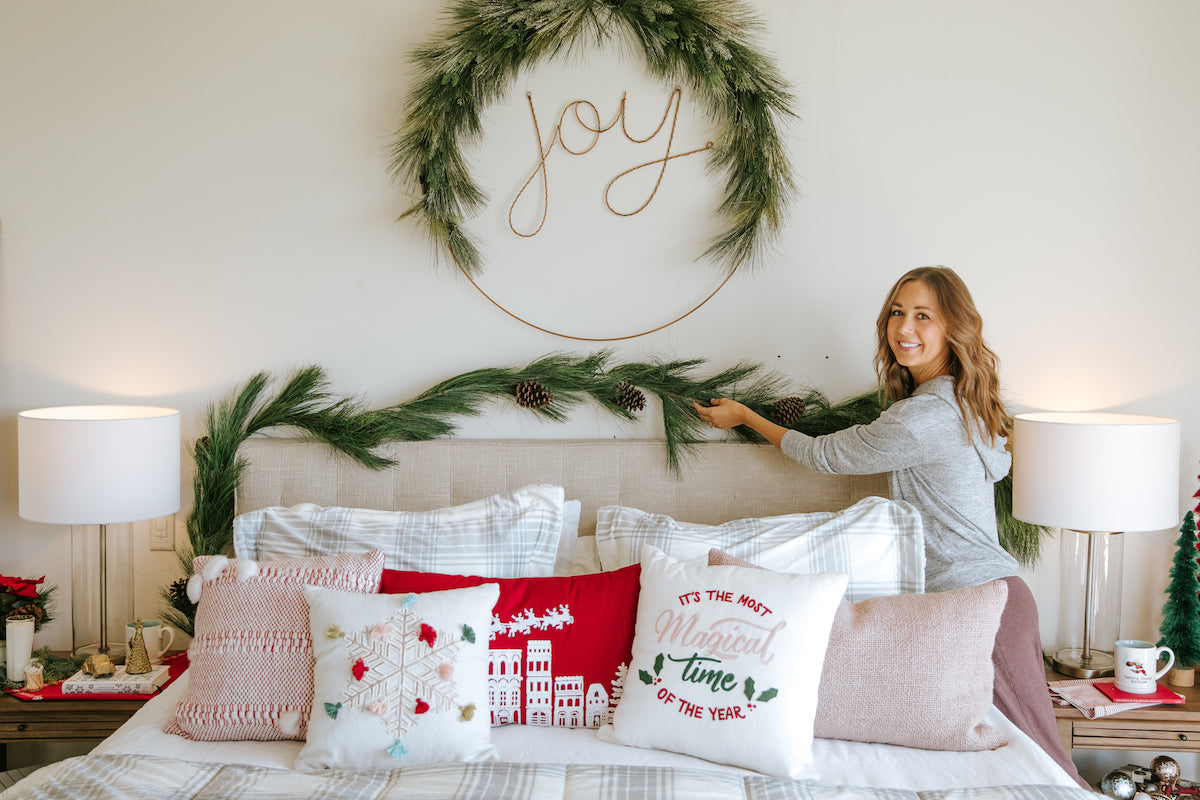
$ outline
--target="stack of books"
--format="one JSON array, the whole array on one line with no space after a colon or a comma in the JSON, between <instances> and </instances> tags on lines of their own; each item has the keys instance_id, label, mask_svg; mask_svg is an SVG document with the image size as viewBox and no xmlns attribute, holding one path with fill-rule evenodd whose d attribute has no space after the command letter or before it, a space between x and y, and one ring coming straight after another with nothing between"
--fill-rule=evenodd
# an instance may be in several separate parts
<instances>
[{"instance_id":1,"label":"stack of books","mask_svg":"<svg viewBox=\"0 0 1200 800\"><path fill-rule=\"evenodd\" d=\"M61 685L63 694L154 694L169 679L169 667L165 665L153 666L148 673L131 675L127 673L124 665L118 665L113 675L97 677L80 671L63 681Z\"/></svg>"},{"instance_id":2,"label":"stack of books","mask_svg":"<svg viewBox=\"0 0 1200 800\"><path fill-rule=\"evenodd\" d=\"M1183 704L1186 697L1159 684L1154 694L1129 694L1116 689L1112 677L1055 681L1049 682L1048 687L1055 701L1061 705L1072 705L1081 711L1086 718L1093 719L1110 716L1123 711L1138 709L1160 704Z\"/></svg>"}]
</instances>

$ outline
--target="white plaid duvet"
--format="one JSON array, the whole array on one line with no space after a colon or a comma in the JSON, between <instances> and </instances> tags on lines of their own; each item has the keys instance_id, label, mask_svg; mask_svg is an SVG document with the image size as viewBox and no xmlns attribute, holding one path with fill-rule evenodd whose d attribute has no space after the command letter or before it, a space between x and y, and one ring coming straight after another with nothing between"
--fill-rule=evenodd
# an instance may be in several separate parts
<instances>
[{"instance_id":1,"label":"white plaid duvet","mask_svg":"<svg viewBox=\"0 0 1200 800\"><path fill-rule=\"evenodd\" d=\"M734 775L698 769L623 766L481 763L437 765L361 774L343 771L300 772L249 766L186 762L150 756L92 755L69 759L43 768L0 795L0 800L274 800L309 798L316 800L648 800L959 800L1085 800L1096 796L1078 787L1021 786L917 792L900 790L841 787L761 776Z\"/></svg>"}]
</instances>

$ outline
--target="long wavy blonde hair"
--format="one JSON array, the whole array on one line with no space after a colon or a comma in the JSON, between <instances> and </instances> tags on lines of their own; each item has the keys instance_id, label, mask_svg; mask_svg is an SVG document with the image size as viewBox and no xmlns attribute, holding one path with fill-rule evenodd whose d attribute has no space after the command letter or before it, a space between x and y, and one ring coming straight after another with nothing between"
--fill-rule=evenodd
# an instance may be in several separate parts
<instances>
[{"instance_id":1,"label":"long wavy blonde hair","mask_svg":"<svg viewBox=\"0 0 1200 800\"><path fill-rule=\"evenodd\" d=\"M994 439L1006 436L1005 424L1007 416L999 391L998 356L985 344L982 333L982 319L964 282L953 270L942 266L915 268L901 277L888 294L877 320L877 349L874 360L882 391L892 401L908 398L916 390L916 384L909 369L898 363L889 343L887 329L892 306L902 286L913 281L924 282L935 295L950 354L948 371L954 380L955 392L964 420L977 419L982 432ZM967 423L968 437L973 438L975 427Z\"/></svg>"}]
</instances>

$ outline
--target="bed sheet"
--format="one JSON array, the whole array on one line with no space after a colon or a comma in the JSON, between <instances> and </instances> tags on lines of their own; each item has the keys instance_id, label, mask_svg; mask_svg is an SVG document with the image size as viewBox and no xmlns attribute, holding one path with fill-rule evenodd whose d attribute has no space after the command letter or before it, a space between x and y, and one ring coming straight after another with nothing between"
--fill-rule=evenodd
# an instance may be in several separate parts
<instances>
[{"instance_id":1,"label":"bed sheet","mask_svg":"<svg viewBox=\"0 0 1200 800\"><path fill-rule=\"evenodd\" d=\"M1077 785L1039 747L993 707L984 721L1005 732L1010 744L996 750L968 753L950 753L876 744L818 739L814 743L814 758L823 784L921 790L1012 785L1022 783L1071 787ZM258 742L196 742L162 732L163 724L173 716L176 705L187 689L187 673L154 698L92 752L98 754L144 754L194 762L236 763L290 769L303 743L294 741ZM604 731L510 725L491 729L499 762L599 765L610 764L703 768L725 773L750 775L754 773L674 753L630 747L607 740Z\"/></svg>"}]
</instances>

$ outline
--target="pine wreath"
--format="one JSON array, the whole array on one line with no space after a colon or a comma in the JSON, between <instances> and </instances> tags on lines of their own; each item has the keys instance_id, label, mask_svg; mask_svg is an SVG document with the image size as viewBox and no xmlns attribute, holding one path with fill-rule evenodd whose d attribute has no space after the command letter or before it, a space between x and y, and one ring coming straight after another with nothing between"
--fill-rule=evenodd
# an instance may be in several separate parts
<instances>
[{"instance_id":1,"label":"pine wreath","mask_svg":"<svg viewBox=\"0 0 1200 800\"><path fill-rule=\"evenodd\" d=\"M421 196L400 218L415 217L471 277L482 272L483 254L462 224L482 206L486 195L469 174L462 146L481 138L483 108L502 97L523 67L568 51L579 42L597 43L625 33L643 53L650 74L666 82L687 84L718 130L709 159L709 170L724 177L725 196L717 211L728 221L703 254L731 270L744 261L755 262L765 247L763 240L777 234L785 207L794 190L790 163L775 120L792 116L790 90L774 62L752 43L750 34L761 24L741 0L457 0L450 10L450 20L440 36L411 54L420 78L406 100L405 117L392 146L390 171L394 179L420 190Z\"/></svg>"}]
</instances>

